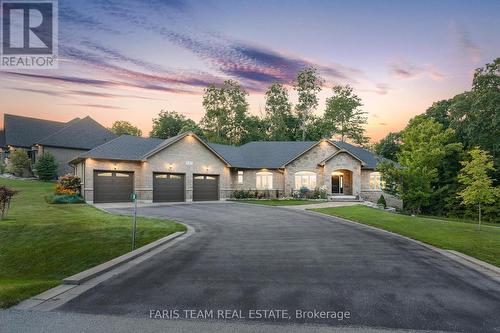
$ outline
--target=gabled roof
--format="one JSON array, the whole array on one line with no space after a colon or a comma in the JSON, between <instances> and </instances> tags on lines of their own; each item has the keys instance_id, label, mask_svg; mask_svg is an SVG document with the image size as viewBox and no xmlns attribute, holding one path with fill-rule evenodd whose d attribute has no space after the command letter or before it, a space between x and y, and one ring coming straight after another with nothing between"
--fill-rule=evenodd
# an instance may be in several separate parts
<instances>
[{"instance_id":1,"label":"gabled roof","mask_svg":"<svg viewBox=\"0 0 500 333\"><path fill-rule=\"evenodd\" d=\"M3 146L9 146L30 148L36 141L48 136L68 125L67 123L45 120L8 114L4 114L4 138Z\"/></svg>"},{"instance_id":2,"label":"gabled roof","mask_svg":"<svg viewBox=\"0 0 500 333\"><path fill-rule=\"evenodd\" d=\"M37 144L48 146L81 149L87 150L92 149L117 137L116 135L88 116L84 118L71 121L64 127L55 133L35 142Z\"/></svg>"},{"instance_id":3,"label":"gabled roof","mask_svg":"<svg viewBox=\"0 0 500 333\"><path fill-rule=\"evenodd\" d=\"M266 168L272 169L279 168L283 168L291 159L312 147L318 142L314 141L259 141L257 142L250 142L238 147L226 145L209 143L210 146L221 154L233 167L253 169Z\"/></svg>"},{"instance_id":4,"label":"gabled roof","mask_svg":"<svg viewBox=\"0 0 500 333\"><path fill-rule=\"evenodd\" d=\"M368 169L375 169L378 163L387 159L384 158L373 153L368 150L358 146L355 146L346 142L340 141L334 141L332 142L340 148L345 150L351 153L358 158L364 162L363 168Z\"/></svg>"},{"instance_id":5,"label":"gabled roof","mask_svg":"<svg viewBox=\"0 0 500 333\"><path fill-rule=\"evenodd\" d=\"M243 169L275 169L282 168L318 144L318 141L268 141L250 142L241 146L235 146L211 143L206 143L191 132L187 132L164 140L153 138L146 138L124 135L91 150L73 161L74 162L83 158L91 158L117 160L142 161L190 134L194 136L215 154L230 166ZM383 159L363 148L339 141L327 141L340 149L340 153L347 153L359 160L365 169L375 169L377 162Z\"/></svg>"},{"instance_id":6,"label":"gabled roof","mask_svg":"<svg viewBox=\"0 0 500 333\"><path fill-rule=\"evenodd\" d=\"M164 139L148 138L126 135L122 135L83 154L73 161L83 158L109 159L114 160L141 161L143 160L143 156L164 142Z\"/></svg>"},{"instance_id":7,"label":"gabled roof","mask_svg":"<svg viewBox=\"0 0 500 333\"><path fill-rule=\"evenodd\" d=\"M165 139L161 144L154 148L143 156L143 159L146 159L150 157L171 145L176 142L187 136L191 136L197 140L203 145L211 151L220 159L225 163L229 165L230 163L221 155L208 144L191 131L187 131L170 138Z\"/></svg>"},{"instance_id":8,"label":"gabled roof","mask_svg":"<svg viewBox=\"0 0 500 333\"><path fill-rule=\"evenodd\" d=\"M216 151L209 145L191 132L185 132L167 139L147 138L127 135L123 135L117 138L95 148L79 156L72 161L73 162L86 158L88 158L134 161L143 161L176 142L188 135L191 135L198 140L210 150L224 162L229 165L230 163L226 160Z\"/></svg>"},{"instance_id":9,"label":"gabled roof","mask_svg":"<svg viewBox=\"0 0 500 333\"><path fill-rule=\"evenodd\" d=\"M330 160L336 156L340 154L345 153L351 156L357 160L361 162L362 166L366 165L365 164L363 160L362 160L352 153L344 149L340 149L323 160L318 163L318 164L323 166L324 165Z\"/></svg>"}]
</instances>

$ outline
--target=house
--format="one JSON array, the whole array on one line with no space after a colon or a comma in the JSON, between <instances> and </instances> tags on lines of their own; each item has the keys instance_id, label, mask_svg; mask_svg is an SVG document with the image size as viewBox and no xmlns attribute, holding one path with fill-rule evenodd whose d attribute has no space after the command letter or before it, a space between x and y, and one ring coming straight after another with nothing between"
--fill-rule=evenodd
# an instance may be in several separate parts
<instances>
[{"instance_id":1,"label":"house","mask_svg":"<svg viewBox=\"0 0 500 333\"><path fill-rule=\"evenodd\" d=\"M68 122L59 122L8 114L4 114L4 128L0 133L0 148L2 155L2 160L8 165L10 152L14 149L22 149L26 150L33 165L41 154L47 152L53 155L58 163L57 175L61 175L73 172L72 166L67 163L77 156L115 138L117 136L88 116L82 119L76 118Z\"/></svg>"},{"instance_id":2,"label":"house","mask_svg":"<svg viewBox=\"0 0 500 333\"><path fill-rule=\"evenodd\" d=\"M136 193L139 201L146 202L172 202L218 200L224 200L230 197L235 190L265 191L275 197L288 196L303 187L311 189L323 187L329 194L362 197L375 202L382 193L380 174L374 170L380 158L367 150L343 142L324 140L313 142L251 142L238 147L234 146L207 143L190 131L165 140L128 136L121 136L78 156L70 163L74 165L76 175L82 179L82 192L86 202L116 202L131 201L131 193ZM393 205L400 206L395 198L386 198L394 201Z\"/></svg>"}]
</instances>

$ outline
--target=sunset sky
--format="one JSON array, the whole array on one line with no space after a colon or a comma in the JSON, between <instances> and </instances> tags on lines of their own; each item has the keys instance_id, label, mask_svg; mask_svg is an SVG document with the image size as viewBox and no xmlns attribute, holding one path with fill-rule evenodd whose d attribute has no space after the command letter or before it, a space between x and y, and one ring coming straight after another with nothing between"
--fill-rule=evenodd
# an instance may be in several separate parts
<instances>
[{"instance_id":1,"label":"sunset sky","mask_svg":"<svg viewBox=\"0 0 500 333\"><path fill-rule=\"evenodd\" d=\"M230 78L240 82L249 93L250 113L257 114L264 111L265 100L263 93L270 83L279 82L289 85L292 101L297 101L291 85L297 72L306 66L315 65L326 80L317 112L321 113L334 84L351 84L364 102L363 109L369 113L367 133L374 142L389 132L401 129L411 117L422 112L434 102L470 89L473 70L500 56L500 1L228 1L149 0L145 1L79 1L59 0L59 69L8 72L0 71L0 112L64 121L88 115L107 126L116 120L127 120L141 128L146 136L151 128L151 121L161 109L178 111L197 121L203 116L202 99L203 90L209 83L218 83Z\"/></svg>"}]
</instances>

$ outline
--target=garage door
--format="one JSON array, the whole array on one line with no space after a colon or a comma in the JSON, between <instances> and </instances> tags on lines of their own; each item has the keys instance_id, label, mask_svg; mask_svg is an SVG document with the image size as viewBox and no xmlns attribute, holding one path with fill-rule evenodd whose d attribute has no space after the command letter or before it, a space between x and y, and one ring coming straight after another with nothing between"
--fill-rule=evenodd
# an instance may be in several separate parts
<instances>
[{"instance_id":1,"label":"garage door","mask_svg":"<svg viewBox=\"0 0 500 333\"><path fill-rule=\"evenodd\" d=\"M133 172L103 171L94 171L94 202L98 203L113 202L124 202L131 201L131 195L133 192Z\"/></svg>"},{"instance_id":2,"label":"garage door","mask_svg":"<svg viewBox=\"0 0 500 333\"><path fill-rule=\"evenodd\" d=\"M185 177L183 174L161 173L153 173L153 202L179 202L185 200Z\"/></svg>"},{"instance_id":3,"label":"garage door","mask_svg":"<svg viewBox=\"0 0 500 333\"><path fill-rule=\"evenodd\" d=\"M193 175L193 201L204 201L219 200L219 176L211 175Z\"/></svg>"}]
</instances>

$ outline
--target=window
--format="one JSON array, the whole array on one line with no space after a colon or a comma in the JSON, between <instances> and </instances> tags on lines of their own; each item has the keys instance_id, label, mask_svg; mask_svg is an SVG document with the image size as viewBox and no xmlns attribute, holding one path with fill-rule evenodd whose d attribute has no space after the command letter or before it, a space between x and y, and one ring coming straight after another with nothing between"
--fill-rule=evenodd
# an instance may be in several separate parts
<instances>
[{"instance_id":1,"label":"window","mask_svg":"<svg viewBox=\"0 0 500 333\"><path fill-rule=\"evenodd\" d=\"M303 187L305 187L309 189L313 189L316 188L316 173L307 171L301 171L295 173L295 189L299 189Z\"/></svg>"},{"instance_id":2,"label":"window","mask_svg":"<svg viewBox=\"0 0 500 333\"><path fill-rule=\"evenodd\" d=\"M256 188L259 190L263 190L272 189L273 187L273 180L272 173L270 172L258 172L256 175Z\"/></svg>"},{"instance_id":3,"label":"window","mask_svg":"<svg viewBox=\"0 0 500 333\"><path fill-rule=\"evenodd\" d=\"M381 174L378 172L372 172L371 174L370 172L369 186L370 190L381 190L382 188Z\"/></svg>"},{"instance_id":4,"label":"window","mask_svg":"<svg viewBox=\"0 0 500 333\"><path fill-rule=\"evenodd\" d=\"M243 171L238 171L238 176L237 180L238 184L243 184Z\"/></svg>"},{"instance_id":5,"label":"window","mask_svg":"<svg viewBox=\"0 0 500 333\"><path fill-rule=\"evenodd\" d=\"M128 178L130 175L126 173L116 173L116 177L123 177Z\"/></svg>"},{"instance_id":6,"label":"window","mask_svg":"<svg viewBox=\"0 0 500 333\"><path fill-rule=\"evenodd\" d=\"M110 172L101 172L97 173L97 176L100 177L111 177L112 175L112 173Z\"/></svg>"}]
</instances>

